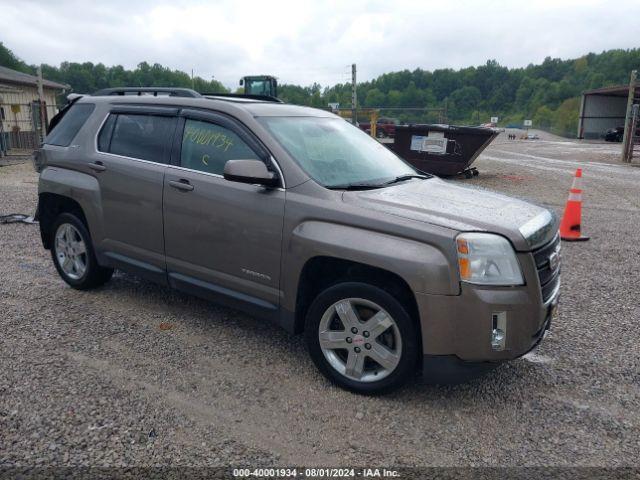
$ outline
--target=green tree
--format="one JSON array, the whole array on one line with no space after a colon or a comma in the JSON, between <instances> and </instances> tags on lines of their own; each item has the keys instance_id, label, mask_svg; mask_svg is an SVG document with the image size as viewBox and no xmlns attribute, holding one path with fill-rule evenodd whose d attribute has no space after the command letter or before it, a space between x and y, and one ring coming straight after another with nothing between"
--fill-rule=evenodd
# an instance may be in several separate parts
<instances>
[{"instance_id":1,"label":"green tree","mask_svg":"<svg viewBox=\"0 0 640 480\"><path fill-rule=\"evenodd\" d=\"M452 118L457 119L462 119L471 118L474 112L477 113L480 105L481 95L479 89L475 87L466 86L454 91L449 98L451 102L450 106L452 114Z\"/></svg>"},{"instance_id":2,"label":"green tree","mask_svg":"<svg viewBox=\"0 0 640 480\"><path fill-rule=\"evenodd\" d=\"M459 70L439 69L432 71L419 69L385 73L370 81L359 83L357 87L359 105L398 108L393 114L406 121L437 121L436 117L430 117L414 111L401 111L402 106L441 107L447 100L449 120L462 123L474 123L495 115L501 117L505 123L519 123L524 118L533 118L538 125L549 124L552 131L575 136L580 94L584 90L618 84L628 84L631 69L640 69L640 48L611 50L599 53L589 53L578 58L565 60L548 57L540 64L510 69L491 59L482 65L466 67ZM226 92L226 88L215 79L193 78L187 73L143 61L130 71L119 65L107 66L103 64L64 62L57 66L42 65L44 78L71 85L72 92L89 93L100 88L126 86L171 86L193 88L201 92ZM284 84L279 86L279 97L290 103L326 108L329 102L337 102L343 107L351 107L351 83L343 83L327 87L315 83L307 86ZM20 59L0 42L0 65L20 71L33 74L37 68Z\"/></svg>"},{"instance_id":3,"label":"green tree","mask_svg":"<svg viewBox=\"0 0 640 480\"><path fill-rule=\"evenodd\" d=\"M376 88L368 90L365 99L365 106L370 107L375 106L379 106L384 105L385 101L385 94Z\"/></svg>"},{"instance_id":4,"label":"green tree","mask_svg":"<svg viewBox=\"0 0 640 480\"><path fill-rule=\"evenodd\" d=\"M533 124L538 128L549 129L553 126L555 119L555 112L545 105L538 107L536 112L533 116Z\"/></svg>"},{"instance_id":5,"label":"green tree","mask_svg":"<svg viewBox=\"0 0 640 480\"><path fill-rule=\"evenodd\" d=\"M577 97L564 100L557 110L554 126L556 132L562 135L572 136L576 134L579 112L580 99Z\"/></svg>"},{"instance_id":6,"label":"green tree","mask_svg":"<svg viewBox=\"0 0 640 480\"><path fill-rule=\"evenodd\" d=\"M5 47L1 41L0 44L0 65L8 68L26 73L33 74L33 69L20 59L14 55L12 51Z\"/></svg>"}]
</instances>

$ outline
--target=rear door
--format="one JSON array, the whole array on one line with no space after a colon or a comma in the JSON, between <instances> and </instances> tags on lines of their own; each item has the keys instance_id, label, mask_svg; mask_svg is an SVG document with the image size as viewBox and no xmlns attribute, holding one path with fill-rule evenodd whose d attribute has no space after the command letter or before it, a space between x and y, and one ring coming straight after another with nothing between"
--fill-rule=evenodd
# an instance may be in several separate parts
<instances>
[{"instance_id":1,"label":"rear door","mask_svg":"<svg viewBox=\"0 0 640 480\"><path fill-rule=\"evenodd\" d=\"M268 161L268 153L250 132L227 116L187 111L182 116L175 153L179 160L178 165L168 167L165 177L164 197L165 247L169 281L176 287L247 309L263 316L275 315L279 302L279 280L285 193L284 188L271 188L228 181L222 177L226 161L234 159L255 159Z\"/></svg>"},{"instance_id":2,"label":"rear door","mask_svg":"<svg viewBox=\"0 0 640 480\"><path fill-rule=\"evenodd\" d=\"M177 109L157 107L132 107L114 107L106 120L97 138L97 152L89 167L94 171L100 185L104 233L99 246L102 255L106 256L112 265L130 270L159 282L166 283L163 230L162 201L165 171L170 160L171 142L177 123Z\"/></svg>"}]
</instances>

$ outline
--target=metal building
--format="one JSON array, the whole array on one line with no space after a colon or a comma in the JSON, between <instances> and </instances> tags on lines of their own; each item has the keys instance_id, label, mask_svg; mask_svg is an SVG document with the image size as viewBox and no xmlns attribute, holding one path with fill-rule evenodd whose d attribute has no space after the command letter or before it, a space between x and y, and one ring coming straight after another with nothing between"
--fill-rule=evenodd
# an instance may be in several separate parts
<instances>
[{"instance_id":1,"label":"metal building","mask_svg":"<svg viewBox=\"0 0 640 480\"><path fill-rule=\"evenodd\" d=\"M607 87L590 90L583 92L582 97L579 119L578 132L578 138L591 139L602 139L608 129L624 126L626 114L629 91L629 85Z\"/></svg>"},{"instance_id":2,"label":"metal building","mask_svg":"<svg viewBox=\"0 0 640 480\"><path fill-rule=\"evenodd\" d=\"M35 131L41 129L40 96L38 89L38 77L0 66L0 155L10 149L27 149L36 148L39 142ZM42 83L42 100L44 104L44 120L46 125L48 121L57 112L56 97L70 86L44 79Z\"/></svg>"}]
</instances>

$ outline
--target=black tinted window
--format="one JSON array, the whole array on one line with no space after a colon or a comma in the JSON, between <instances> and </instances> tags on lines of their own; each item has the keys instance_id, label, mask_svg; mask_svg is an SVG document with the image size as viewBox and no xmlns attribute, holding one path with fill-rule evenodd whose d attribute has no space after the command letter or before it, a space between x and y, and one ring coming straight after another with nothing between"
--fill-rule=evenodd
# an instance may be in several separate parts
<instances>
[{"instance_id":1,"label":"black tinted window","mask_svg":"<svg viewBox=\"0 0 640 480\"><path fill-rule=\"evenodd\" d=\"M72 105L52 131L46 136L44 143L52 145L63 146L69 146L78 132L95 108L95 104L84 103Z\"/></svg>"},{"instance_id":2,"label":"black tinted window","mask_svg":"<svg viewBox=\"0 0 640 480\"><path fill-rule=\"evenodd\" d=\"M99 134L98 141L98 150L104 152L109 152L109 149L113 131L113 129L117 115L111 114L107 120L104 124Z\"/></svg>"},{"instance_id":3,"label":"black tinted window","mask_svg":"<svg viewBox=\"0 0 640 480\"><path fill-rule=\"evenodd\" d=\"M255 152L234 132L224 127L211 123L187 119L185 125L181 154L181 165L186 168L222 175L225 163L229 160L246 159L259 159Z\"/></svg>"},{"instance_id":4,"label":"black tinted window","mask_svg":"<svg viewBox=\"0 0 640 480\"><path fill-rule=\"evenodd\" d=\"M173 131L175 119L172 117L156 116L140 114L117 114L109 148L109 153L146 160L162 163L168 161L168 152Z\"/></svg>"}]
</instances>

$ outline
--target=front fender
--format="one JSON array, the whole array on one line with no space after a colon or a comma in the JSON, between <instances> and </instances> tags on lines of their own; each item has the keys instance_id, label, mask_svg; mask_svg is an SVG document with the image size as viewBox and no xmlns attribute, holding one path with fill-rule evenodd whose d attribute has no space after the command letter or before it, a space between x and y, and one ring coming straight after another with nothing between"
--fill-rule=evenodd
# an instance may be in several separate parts
<instances>
[{"instance_id":1,"label":"front fender","mask_svg":"<svg viewBox=\"0 0 640 480\"><path fill-rule=\"evenodd\" d=\"M356 262L388 271L404 279L414 292L456 296L459 292L459 284L445 253L435 246L409 239L347 225L343 225L314 220L301 223L292 232L285 252L286 264L285 269L290 285L284 285L286 292L284 306L292 312L295 308L295 295L302 270L307 261L318 256L326 256Z\"/></svg>"}]
</instances>

